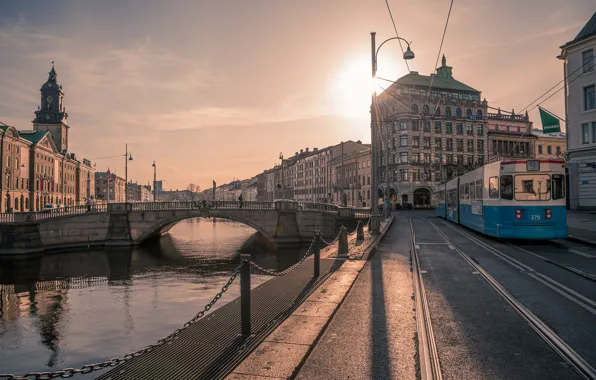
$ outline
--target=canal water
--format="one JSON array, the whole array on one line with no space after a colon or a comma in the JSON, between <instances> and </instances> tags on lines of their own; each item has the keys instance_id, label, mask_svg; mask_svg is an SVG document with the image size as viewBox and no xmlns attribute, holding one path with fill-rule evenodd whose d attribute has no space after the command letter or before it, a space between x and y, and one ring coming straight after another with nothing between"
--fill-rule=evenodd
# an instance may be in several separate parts
<instances>
[{"instance_id":1,"label":"canal water","mask_svg":"<svg viewBox=\"0 0 596 380\"><path fill-rule=\"evenodd\" d=\"M215 221L197 218L181 222L158 240L149 245L130 249L86 250L53 253L27 258L12 259L0 258L0 373L22 374L34 371L49 371L99 362L128 353L154 343L188 321L210 301L227 281L230 273L239 263L241 251L252 254L253 260L260 265L275 270L283 270L299 260L306 248L290 248L277 251L251 228L242 224L219 219ZM239 296L239 277L215 305L212 311ZM251 284L257 286L267 280L268 276L254 275Z\"/></svg>"}]
</instances>

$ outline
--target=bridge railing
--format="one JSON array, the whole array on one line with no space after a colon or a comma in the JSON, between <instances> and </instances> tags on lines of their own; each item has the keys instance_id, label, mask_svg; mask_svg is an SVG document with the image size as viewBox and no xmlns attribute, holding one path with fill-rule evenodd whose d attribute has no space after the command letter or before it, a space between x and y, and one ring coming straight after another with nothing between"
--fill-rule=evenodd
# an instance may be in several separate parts
<instances>
[{"instance_id":1,"label":"bridge railing","mask_svg":"<svg viewBox=\"0 0 596 380\"><path fill-rule=\"evenodd\" d=\"M0 223L6 224L7 223L13 223L14 221L14 213L1 213L0 216Z\"/></svg>"},{"instance_id":2,"label":"bridge railing","mask_svg":"<svg viewBox=\"0 0 596 380\"><path fill-rule=\"evenodd\" d=\"M352 208L351 211L351 216L355 218L369 218L371 214L371 209L369 208Z\"/></svg>"},{"instance_id":3,"label":"bridge railing","mask_svg":"<svg viewBox=\"0 0 596 380\"><path fill-rule=\"evenodd\" d=\"M331 204L316 203L304 202L298 202L298 210L305 211L315 211L322 212L337 213L339 208L335 205Z\"/></svg>"},{"instance_id":4,"label":"bridge railing","mask_svg":"<svg viewBox=\"0 0 596 380\"><path fill-rule=\"evenodd\" d=\"M86 214L91 213L104 213L108 211L107 204L90 204L92 205L69 206L59 208L55 208L44 210L39 211L34 213L28 213L31 218L27 218L28 220L35 221L50 219L58 217L76 215Z\"/></svg>"},{"instance_id":5,"label":"bridge railing","mask_svg":"<svg viewBox=\"0 0 596 380\"><path fill-rule=\"evenodd\" d=\"M172 210L199 209L232 210L240 209L259 210L265 210L274 209L274 202L244 201L242 202L238 201L172 201L168 202L153 202L131 203L131 211L149 211Z\"/></svg>"}]
</instances>

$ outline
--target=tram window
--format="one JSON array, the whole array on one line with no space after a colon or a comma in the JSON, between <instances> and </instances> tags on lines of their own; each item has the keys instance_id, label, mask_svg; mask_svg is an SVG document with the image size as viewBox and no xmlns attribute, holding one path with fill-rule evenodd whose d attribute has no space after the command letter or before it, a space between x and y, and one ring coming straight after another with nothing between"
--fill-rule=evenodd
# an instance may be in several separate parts
<instances>
[{"instance_id":1,"label":"tram window","mask_svg":"<svg viewBox=\"0 0 596 380\"><path fill-rule=\"evenodd\" d=\"M464 185L460 185L459 192L459 198L463 200L464 198Z\"/></svg>"},{"instance_id":2,"label":"tram window","mask_svg":"<svg viewBox=\"0 0 596 380\"><path fill-rule=\"evenodd\" d=\"M483 185L482 180L477 180L476 183L476 199L483 199Z\"/></svg>"},{"instance_id":3,"label":"tram window","mask_svg":"<svg viewBox=\"0 0 596 380\"><path fill-rule=\"evenodd\" d=\"M565 198L565 176L563 175L557 174L553 174L552 177L551 189L552 191L552 199L554 200L561 199Z\"/></svg>"},{"instance_id":4,"label":"tram window","mask_svg":"<svg viewBox=\"0 0 596 380\"><path fill-rule=\"evenodd\" d=\"M493 199L497 199L499 197L498 182L498 178L499 177L495 176L489 178L489 198Z\"/></svg>"},{"instance_id":5,"label":"tram window","mask_svg":"<svg viewBox=\"0 0 596 380\"><path fill-rule=\"evenodd\" d=\"M500 191L501 199L509 200L513 200L513 179L511 175L505 175L500 177Z\"/></svg>"},{"instance_id":6,"label":"tram window","mask_svg":"<svg viewBox=\"0 0 596 380\"><path fill-rule=\"evenodd\" d=\"M470 183L470 199L476 199L475 190L474 182Z\"/></svg>"},{"instance_id":7,"label":"tram window","mask_svg":"<svg viewBox=\"0 0 596 380\"><path fill-rule=\"evenodd\" d=\"M547 174L528 174L524 175L515 175L515 199L518 201L545 201L551 199L551 177Z\"/></svg>"},{"instance_id":8,"label":"tram window","mask_svg":"<svg viewBox=\"0 0 596 380\"><path fill-rule=\"evenodd\" d=\"M469 185L467 182L464 186L464 199L469 199Z\"/></svg>"}]
</instances>

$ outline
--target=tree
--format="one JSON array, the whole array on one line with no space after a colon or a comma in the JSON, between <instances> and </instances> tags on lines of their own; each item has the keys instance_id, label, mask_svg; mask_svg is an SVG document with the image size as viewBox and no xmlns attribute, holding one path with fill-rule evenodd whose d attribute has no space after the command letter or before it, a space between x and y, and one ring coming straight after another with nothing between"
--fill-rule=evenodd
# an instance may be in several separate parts
<instances>
[{"instance_id":1,"label":"tree","mask_svg":"<svg viewBox=\"0 0 596 380\"><path fill-rule=\"evenodd\" d=\"M565 149L565 151L561 151L556 153L557 158L558 158L564 161L566 166L568 158L568 153Z\"/></svg>"},{"instance_id":2,"label":"tree","mask_svg":"<svg viewBox=\"0 0 596 380\"><path fill-rule=\"evenodd\" d=\"M193 183L191 183L187 186L187 190L191 193L192 199L193 202L195 199L201 191L201 187L200 186Z\"/></svg>"}]
</instances>

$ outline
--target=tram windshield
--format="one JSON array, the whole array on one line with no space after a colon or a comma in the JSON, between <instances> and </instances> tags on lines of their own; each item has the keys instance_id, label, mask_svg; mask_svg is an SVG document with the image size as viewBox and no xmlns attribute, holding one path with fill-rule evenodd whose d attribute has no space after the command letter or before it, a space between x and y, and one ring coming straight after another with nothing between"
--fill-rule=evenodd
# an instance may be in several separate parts
<instances>
[{"instance_id":1,"label":"tram windshield","mask_svg":"<svg viewBox=\"0 0 596 380\"><path fill-rule=\"evenodd\" d=\"M551 200L551 177L547 174L524 174L524 175L515 175L515 200L520 201L530 201Z\"/></svg>"}]
</instances>

